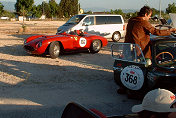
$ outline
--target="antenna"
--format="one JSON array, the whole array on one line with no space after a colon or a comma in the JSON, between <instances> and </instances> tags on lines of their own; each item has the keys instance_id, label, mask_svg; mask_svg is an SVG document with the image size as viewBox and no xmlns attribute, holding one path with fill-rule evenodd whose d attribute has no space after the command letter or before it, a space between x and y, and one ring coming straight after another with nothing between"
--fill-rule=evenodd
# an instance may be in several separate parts
<instances>
[{"instance_id":1,"label":"antenna","mask_svg":"<svg viewBox=\"0 0 176 118\"><path fill-rule=\"evenodd\" d=\"M160 20L161 18L161 0L159 1L159 5L160 15Z\"/></svg>"}]
</instances>

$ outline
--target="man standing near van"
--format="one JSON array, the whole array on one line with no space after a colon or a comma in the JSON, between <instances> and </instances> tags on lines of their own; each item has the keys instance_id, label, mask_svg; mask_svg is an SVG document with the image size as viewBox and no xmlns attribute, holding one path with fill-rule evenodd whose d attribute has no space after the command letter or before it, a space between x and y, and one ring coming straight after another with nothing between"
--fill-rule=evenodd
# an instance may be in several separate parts
<instances>
[{"instance_id":1,"label":"man standing near van","mask_svg":"<svg viewBox=\"0 0 176 118\"><path fill-rule=\"evenodd\" d=\"M128 43L138 44L141 48L143 52L147 62L147 65L151 65L151 58L150 41L150 33L154 35L163 36L171 35L171 32L175 32L176 30L175 28L173 28L165 30L161 30L157 29L154 27L149 23L149 19L151 18L152 13L152 9L150 7L146 6L143 6L138 13L138 16L133 18L129 19L126 31L125 41L123 42Z\"/></svg>"},{"instance_id":2,"label":"man standing near van","mask_svg":"<svg viewBox=\"0 0 176 118\"><path fill-rule=\"evenodd\" d=\"M171 35L171 32L175 32L176 30L175 28L173 28L165 30L161 30L157 29L154 27L149 23L149 19L151 18L152 13L152 9L150 7L146 6L145 6L140 9L140 10L137 17L132 17L134 18L129 19L127 26L125 40L125 41L123 42L128 43L138 44L141 48L147 62L147 66L150 65L151 65L151 57L150 40L150 33L154 35L164 36ZM121 87L116 91L121 94L124 93L125 93L126 90Z\"/></svg>"}]
</instances>

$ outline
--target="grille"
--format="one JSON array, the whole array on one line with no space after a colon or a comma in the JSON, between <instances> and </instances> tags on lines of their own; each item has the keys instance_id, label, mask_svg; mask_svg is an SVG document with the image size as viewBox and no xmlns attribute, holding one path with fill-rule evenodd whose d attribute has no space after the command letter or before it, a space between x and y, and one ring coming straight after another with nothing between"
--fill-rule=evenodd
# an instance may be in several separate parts
<instances>
[{"instance_id":1,"label":"grille","mask_svg":"<svg viewBox=\"0 0 176 118\"><path fill-rule=\"evenodd\" d=\"M26 45L24 47L25 50L30 51L34 51L34 48L30 46Z\"/></svg>"}]
</instances>

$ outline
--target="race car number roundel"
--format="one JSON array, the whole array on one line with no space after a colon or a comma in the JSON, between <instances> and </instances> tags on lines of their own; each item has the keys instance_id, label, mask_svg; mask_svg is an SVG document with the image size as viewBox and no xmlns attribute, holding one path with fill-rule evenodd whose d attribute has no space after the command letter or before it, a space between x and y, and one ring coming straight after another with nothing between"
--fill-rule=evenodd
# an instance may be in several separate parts
<instances>
[{"instance_id":1,"label":"race car number roundel","mask_svg":"<svg viewBox=\"0 0 176 118\"><path fill-rule=\"evenodd\" d=\"M87 44L87 40L84 38L80 38L79 43L80 46L83 47Z\"/></svg>"},{"instance_id":2,"label":"race car number roundel","mask_svg":"<svg viewBox=\"0 0 176 118\"><path fill-rule=\"evenodd\" d=\"M137 90L141 89L142 85L143 87L144 81L144 77L143 72L138 66L132 65L133 66L128 66L123 69L120 75L120 77L122 84L126 87L131 90Z\"/></svg>"}]
</instances>

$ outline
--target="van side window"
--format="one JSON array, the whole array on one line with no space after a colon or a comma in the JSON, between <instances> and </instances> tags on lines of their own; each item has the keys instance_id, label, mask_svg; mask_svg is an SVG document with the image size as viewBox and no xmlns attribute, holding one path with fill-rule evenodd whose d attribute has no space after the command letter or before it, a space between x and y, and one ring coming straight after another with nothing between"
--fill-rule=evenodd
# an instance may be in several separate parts
<instances>
[{"instance_id":1,"label":"van side window","mask_svg":"<svg viewBox=\"0 0 176 118\"><path fill-rule=\"evenodd\" d=\"M96 16L96 25L106 24L106 17L108 16Z\"/></svg>"},{"instance_id":2,"label":"van side window","mask_svg":"<svg viewBox=\"0 0 176 118\"><path fill-rule=\"evenodd\" d=\"M107 24L122 24L122 20L120 16L108 16L107 19Z\"/></svg>"},{"instance_id":3,"label":"van side window","mask_svg":"<svg viewBox=\"0 0 176 118\"><path fill-rule=\"evenodd\" d=\"M96 16L96 25L107 24L122 24L122 20L120 16Z\"/></svg>"},{"instance_id":4,"label":"van side window","mask_svg":"<svg viewBox=\"0 0 176 118\"><path fill-rule=\"evenodd\" d=\"M94 25L94 17L92 16L88 17L86 17L83 22L83 23L85 26Z\"/></svg>"}]
</instances>

